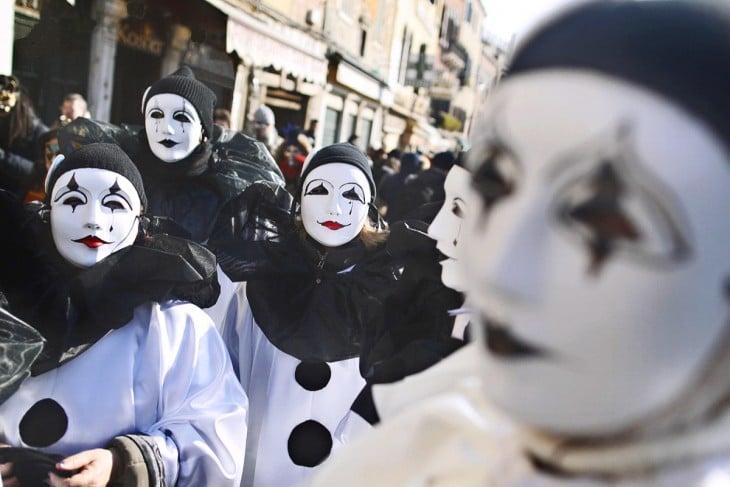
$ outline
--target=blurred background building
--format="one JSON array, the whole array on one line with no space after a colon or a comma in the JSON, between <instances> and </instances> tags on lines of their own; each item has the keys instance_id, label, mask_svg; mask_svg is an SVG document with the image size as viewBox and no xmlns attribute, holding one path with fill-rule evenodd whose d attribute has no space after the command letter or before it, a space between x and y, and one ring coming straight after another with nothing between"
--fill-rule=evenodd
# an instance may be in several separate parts
<instances>
[{"instance_id":1,"label":"blurred background building","mask_svg":"<svg viewBox=\"0 0 730 487\"><path fill-rule=\"evenodd\" d=\"M40 117L50 124L57 115L59 102L67 92L84 93L94 118L115 123L142 124L140 101L146 86L185 63L192 67L197 77L215 91L219 107L231 110L231 127L248 131L255 109L264 103L274 111L278 131L292 125L305 129L317 119L316 146L343 141L357 133L362 149L376 148L433 152L456 147L469 133L475 108L490 92L504 72L509 47L486 36L483 27L487 12L480 0L13 0L1 0L0 73L17 75L27 88Z\"/></svg>"}]
</instances>

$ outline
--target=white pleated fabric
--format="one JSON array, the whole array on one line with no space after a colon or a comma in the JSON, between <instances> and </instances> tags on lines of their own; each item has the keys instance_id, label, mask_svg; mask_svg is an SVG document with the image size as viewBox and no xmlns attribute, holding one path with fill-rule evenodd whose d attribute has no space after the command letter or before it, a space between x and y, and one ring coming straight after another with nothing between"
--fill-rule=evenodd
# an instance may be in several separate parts
<instances>
[{"instance_id":1,"label":"white pleated fabric","mask_svg":"<svg viewBox=\"0 0 730 487\"><path fill-rule=\"evenodd\" d=\"M0 441L15 446L37 446L24 443L19 424L31 407L39 401L49 399L58 404L68 420L68 428L59 439L41 450L66 456L87 449L103 447L114 437L126 434L148 434L155 442L162 457L166 485L200 485L231 486L239 484L243 466L246 435L247 399L233 371L224 345L210 318L199 308L189 303L169 302L161 304L150 303L136 307L132 321L122 327L110 332L80 355L56 369L26 380L18 391L0 407Z\"/></svg>"}]
</instances>

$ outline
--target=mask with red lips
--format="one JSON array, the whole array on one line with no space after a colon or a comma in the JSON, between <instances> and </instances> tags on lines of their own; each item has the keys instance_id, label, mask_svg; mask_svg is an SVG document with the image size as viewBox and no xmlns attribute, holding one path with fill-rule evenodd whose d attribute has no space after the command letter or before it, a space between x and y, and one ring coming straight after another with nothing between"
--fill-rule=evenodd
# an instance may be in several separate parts
<instances>
[{"instance_id":1,"label":"mask with red lips","mask_svg":"<svg viewBox=\"0 0 730 487\"><path fill-rule=\"evenodd\" d=\"M127 178L116 172L97 168L80 168L63 173L56 181L52 190L50 202L51 207L50 220L53 241L60 255L76 267L86 268L92 266L114 252L133 244L138 234L137 220L141 212L141 203L140 198L134 186Z\"/></svg>"},{"instance_id":2,"label":"mask with red lips","mask_svg":"<svg viewBox=\"0 0 730 487\"><path fill-rule=\"evenodd\" d=\"M314 168L307 176L302 186L301 207L301 217L305 230L310 237L326 247L337 247L349 242L358 236L366 221L368 213L368 203L371 199L371 192L367 177L361 170L351 164L341 163L330 163Z\"/></svg>"}]
</instances>

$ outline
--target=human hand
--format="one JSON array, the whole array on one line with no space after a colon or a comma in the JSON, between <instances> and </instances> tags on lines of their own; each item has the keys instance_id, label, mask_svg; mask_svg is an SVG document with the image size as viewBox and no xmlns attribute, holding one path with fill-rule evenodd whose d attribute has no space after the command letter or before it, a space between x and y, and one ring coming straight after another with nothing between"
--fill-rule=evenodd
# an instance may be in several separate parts
<instances>
[{"instance_id":1,"label":"human hand","mask_svg":"<svg viewBox=\"0 0 730 487\"><path fill-rule=\"evenodd\" d=\"M14 473L14 468L13 463L8 462L0 464L0 478L3 487L21 487Z\"/></svg>"},{"instance_id":2,"label":"human hand","mask_svg":"<svg viewBox=\"0 0 730 487\"><path fill-rule=\"evenodd\" d=\"M0 464L0 479L2 487L19 487L19 484L14 474L14 467L12 462L9 462ZM0 443L0 448L6 448L11 446L6 444Z\"/></svg>"},{"instance_id":3,"label":"human hand","mask_svg":"<svg viewBox=\"0 0 730 487\"><path fill-rule=\"evenodd\" d=\"M110 482L115 459L111 450L105 449L94 449L81 452L66 458L56 464L56 470L60 472L68 472L79 471L68 477L63 477L53 472L49 472L49 481L51 486L58 487L88 487L105 486Z\"/></svg>"}]
</instances>

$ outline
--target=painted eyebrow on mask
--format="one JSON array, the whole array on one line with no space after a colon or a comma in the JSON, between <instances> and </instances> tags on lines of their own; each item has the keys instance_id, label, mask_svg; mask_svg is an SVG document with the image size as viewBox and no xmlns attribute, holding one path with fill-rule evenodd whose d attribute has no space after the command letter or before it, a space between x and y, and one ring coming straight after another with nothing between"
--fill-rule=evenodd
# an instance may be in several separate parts
<instances>
[{"instance_id":1,"label":"painted eyebrow on mask","mask_svg":"<svg viewBox=\"0 0 730 487\"><path fill-rule=\"evenodd\" d=\"M590 255L588 273L598 274L605 264L619 251L639 256L641 260L650 264L658 264L683 260L690 252L686 229L681 220L681 205L651 172L642 168L640 161L631 144L631 124L623 123L608 134L580 145L572 154L567 153L557 168L563 172L554 176L563 180L563 173L572 175L556 189L551 211L562 226L576 234Z\"/></svg>"},{"instance_id":2,"label":"painted eyebrow on mask","mask_svg":"<svg viewBox=\"0 0 730 487\"><path fill-rule=\"evenodd\" d=\"M112 186L108 188L109 194L116 196L124 200L127 204L129 208L132 208L132 204L130 198L125 194L121 188L118 183L118 179L115 180Z\"/></svg>"},{"instance_id":3,"label":"painted eyebrow on mask","mask_svg":"<svg viewBox=\"0 0 730 487\"><path fill-rule=\"evenodd\" d=\"M52 201L57 202L63 197L70 192L75 192L79 191L79 186L75 178L75 173L73 173L69 181L66 186L58 190L56 198Z\"/></svg>"},{"instance_id":4,"label":"painted eyebrow on mask","mask_svg":"<svg viewBox=\"0 0 730 487\"><path fill-rule=\"evenodd\" d=\"M313 179L306 185L303 195L320 195L329 194L329 191L334 188L331 183L323 179ZM313 185L317 184L317 186Z\"/></svg>"},{"instance_id":5,"label":"painted eyebrow on mask","mask_svg":"<svg viewBox=\"0 0 730 487\"><path fill-rule=\"evenodd\" d=\"M364 189L357 183L353 182L349 182L340 186L340 190L349 186L349 188L343 191L342 195L347 198L352 200L356 200L364 204L365 202L364 193Z\"/></svg>"}]
</instances>

